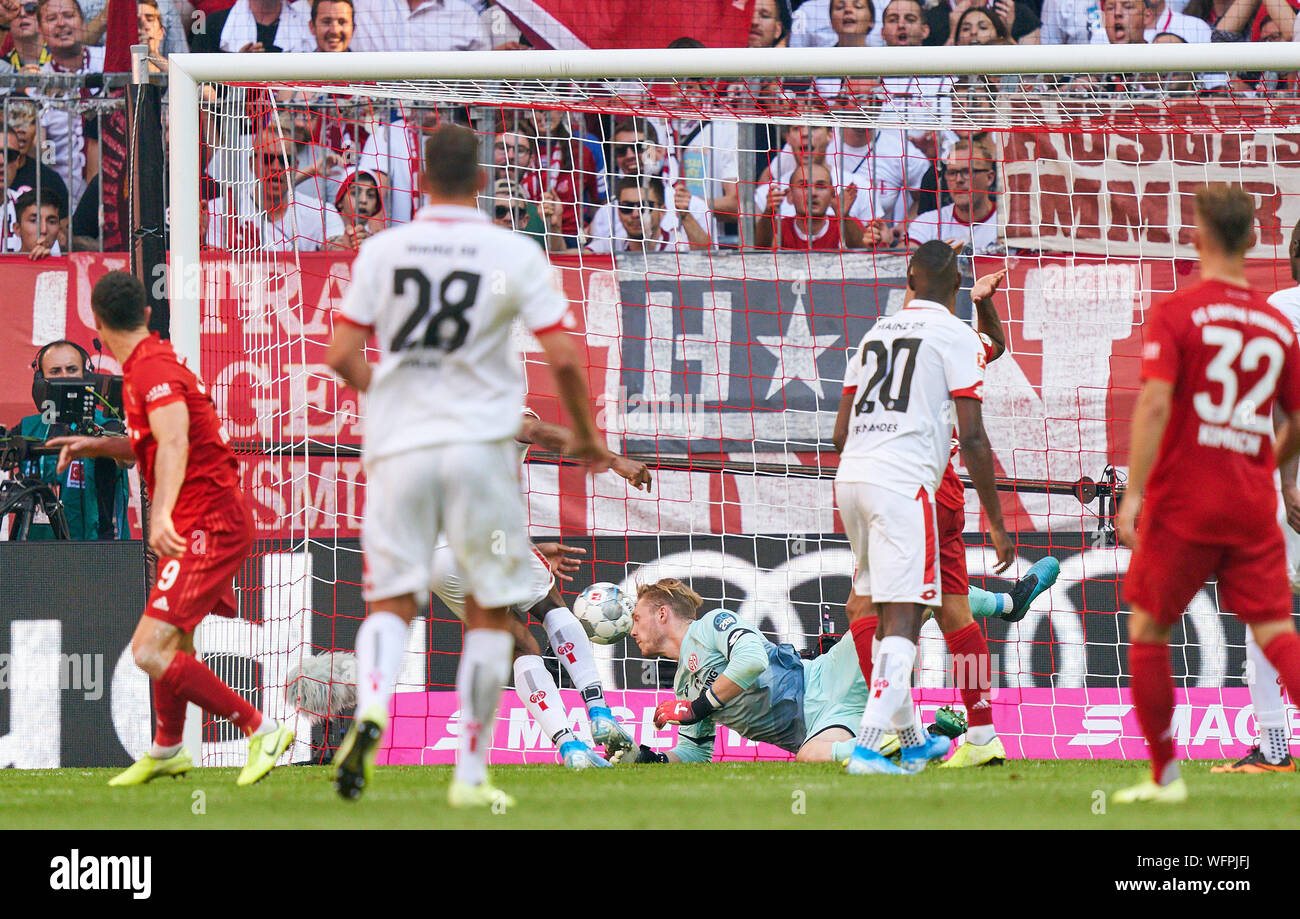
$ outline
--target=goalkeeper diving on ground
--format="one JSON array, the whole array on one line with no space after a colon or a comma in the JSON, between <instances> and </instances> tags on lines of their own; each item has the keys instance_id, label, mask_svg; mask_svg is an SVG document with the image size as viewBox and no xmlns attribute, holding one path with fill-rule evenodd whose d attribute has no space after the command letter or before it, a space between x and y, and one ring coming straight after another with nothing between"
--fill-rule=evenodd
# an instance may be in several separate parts
<instances>
[{"instance_id":1,"label":"goalkeeper diving on ground","mask_svg":"<svg viewBox=\"0 0 1300 919\"><path fill-rule=\"evenodd\" d=\"M641 744L636 763L707 762L712 759L716 726L726 726L748 740L771 744L794 754L798 762L843 762L849 758L869 691L852 640L842 640L828 652L805 662L791 644L775 645L737 615L720 608L701 615L702 598L681 580L670 578L639 586L631 636L645 657L664 657L678 662L673 689L677 699L659 704L655 714L655 726L679 725L677 745L664 754ZM999 600L972 600L972 610L994 610L1006 599L1008 615L1022 616L1036 597L1053 585L1060 567L1050 557L1034 567L1007 595L989 595Z\"/></svg>"}]
</instances>

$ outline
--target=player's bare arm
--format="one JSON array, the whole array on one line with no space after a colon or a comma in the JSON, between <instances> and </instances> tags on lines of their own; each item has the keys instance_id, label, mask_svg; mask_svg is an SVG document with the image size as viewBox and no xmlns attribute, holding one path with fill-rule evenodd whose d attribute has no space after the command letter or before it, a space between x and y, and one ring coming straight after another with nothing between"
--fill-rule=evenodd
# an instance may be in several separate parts
<instances>
[{"instance_id":1,"label":"player's bare arm","mask_svg":"<svg viewBox=\"0 0 1300 919\"><path fill-rule=\"evenodd\" d=\"M535 546L545 559L553 575L561 581L569 582L573 581L572 572L579 570L582 556L586 555L586 549L579 547L572 547L556 542L536 542Z\"/></svg>"},{"instance_id":2,"label":"player's bare arm","mask_svg":"<svg viewBox=\"0 0 1300 919\"><path fill-rule=\"evenodd\" d=\"M1281 481L1281 495L1288 525L1294 531L1300 534L1300 488L1297 484L1297 479L1300 475L1300 454L1278 464ZM1280 443L1284 430L1289 426L1285 412L1275 404L1274 411L1275 433L1275 443Z\"/></svg>"},{"instance_id":3,"label":"player's bare arm","mask_svg":"<svg viewBox=\"0 0 1300 919\"><path fill-rule=\"evenodd\" d=\"M1006 351L1005 331L993 300L993 296L1008 273L1008 269L1004 268L998 271L980 278L973 284L970 294L976 310L978 332L988 337L994 344L995 350L990 359L994 361Z\"/></svg>"},{"instance_id":4,"label":"player's bare arm","mask_svg":"<svg viewBox=\"0 0 1300 919\"><path fill-rule=\"evenodd\" d=\"M123 436L66 436L48 439L46 446L56 446L61 448L56 471L62 475L74 460L89 458L107 458L115 460L122 468L134 465L136 460L130 444L130 438Z\"/></svg>"},{"instance_id":5,"label":"player's bare arm","mask_svg":"<svg viewBox=\"0 0 1300 919\"><path fill-rule=\"evenodd\" d=\"M569 454L587 464L593 474L610 469L610 453L598 439L598 432L591 412L590 397L578 352L567 332L557 329L538 336L538 340L554 376L561 402L574 422L573 441Z\"/></svg>"},{"instance_id":6,"label":"player's bare arm","mask_svg":"<svg viewBox=\"0 0 1300 919\"><path fill-rule=\"evenodd\" d=\"M1137 548L1136 519L1141 506L1145 486L1170 417L1174 387L1172 383L1158 379L1149 379L1143 384L1134 411L1131 428L1129 477L1116 519L1117 532L1122 543L1131 548Z\"/></svg>"},{"instance_id":7,"label":"player's bare arm","mask_svg":"<svg viewBox=\"0 0 1300 919\"><path fill-rule=\"evenodd\" d=\"M1008 569L1014 560L1014 546L1004 527L1000 502L995 484L992 452L982 421L982 404L978 399L959 397L954 400L957 418L961 454L976 490L982 507L989 520L989 528L998 561L994 569L999 574Z\"/></svg>"},{"instance_id":8,"label":"player's bare arm","mask_svg":"<svg viewBox=\"0 0 1300 919\"><path fill-rule=\"evenodd\" d=\"M335 325L332 337L326 353L326 364L333 370L350 386L360 392L367 392L373 369L365 357L365 348L371 333L370 330L351 323L340 322Z\"/></svg>"},{"instance_id":9,"label":"player's bare arm","mask_svg":"<svg viewBox=\"0 0 1300 919\"><path fill-rule=\"evenodd\" d=\"M150 496L151 503L149 540L150 548L160 557L177 557L182 555L186 548L185 540L173 526L172 515L185 475L189 451L189 411L185 401L174 401L148 411L150 429L158 445L155 461L155 493Z\"/></svg>"},{"instance_id":10,"label":"player's bare arm","mask_svg":"<svg viewBox=\"0 0 1300 919\"><path fill-rule=\"evenodd\" d=\"M834 446L837 453L842 453L846 442L857 388L847 388L842 391L841 399L838 408L832 437Z\"/></svg>"},{"instance_id":11,"label":"player's bare arm","mask_svg":"<svg viewBox=\"0 0 1300 919\"><path fill-rule=\"evenodd\" d=\"M547 422L531 416L525 416L517 440L522 443L533 444L563 455L570 455L573 443L573 434L568 428ZM652 484L649 468L643 463L616 454L609 451L610 470L627 480L634 488L650 491Z\"/></svg>"}]
</instances>

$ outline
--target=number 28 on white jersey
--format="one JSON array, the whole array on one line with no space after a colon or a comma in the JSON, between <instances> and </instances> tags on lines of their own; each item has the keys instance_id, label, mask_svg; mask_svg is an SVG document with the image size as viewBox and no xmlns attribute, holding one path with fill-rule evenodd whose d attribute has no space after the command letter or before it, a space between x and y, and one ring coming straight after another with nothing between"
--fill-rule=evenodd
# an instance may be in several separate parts
<instances>
[{"instance_id":1,"label":"number 28 on white jersey","mask_svg":"<svg viewBox=\"0 0 1300 919\"><path fill-rule=\"evenodd\" d=\"M951 454L951 440L955 419L951 399L958 397L981 399L986 351L974 330L939 303L915 299L895 315L878 320L849 358L844 387L855 392L848 432L837 475L838 481L871 483L913 496L922 487L933 493L938 487Z\"/></svg>"},{"instance_id":2,"label":"number 28 on white jersey","mask_svg":"<svg viewBox=\"0 0 1300 919\"><path fill-rule=\"evenodd\" d=\"M552 281L552 270L535 241L491 224L481 212L467 207L437 206L423 208L411 223L387 230L364 242L354 263L351 284L340 310L342 320L373 330L381 354L368 393L365 417L365 454L368 460L421 447L500 440L516 436L524 406L525 387L522 362L510 334L517 317L533 332L543 332L562 326L569 303Z\"/></svg>"}]
</instances>

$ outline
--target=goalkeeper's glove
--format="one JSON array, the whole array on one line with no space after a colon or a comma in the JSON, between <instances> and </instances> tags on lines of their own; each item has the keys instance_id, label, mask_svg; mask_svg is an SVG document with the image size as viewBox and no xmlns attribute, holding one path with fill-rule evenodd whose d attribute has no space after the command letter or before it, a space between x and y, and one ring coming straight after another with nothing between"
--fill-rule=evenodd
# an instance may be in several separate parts
<instances>
[{"instance_id":1,"label":"goalkeeper's glove","mask_svg":"<svg viewBox=\"0 0 1300 919\"><path fill-rule=\"evenodd\" d=\"M710 686L693 702L682 700L674 700L660 703L655 710L654 724L658 728L663 728L666 724L691 725L705 718L722 705Z\"/></svg>"},{"instance_id":2,"label":"goalkeeper's glove","mask_svg":"<svg viewBox=\"0 0 1300 919\"><path fill-rule=\"evenodd\" d=\"M646 745L642 744L634 761L635 764L650 763L665 764L671 762L666 754L657 752Z\"/></svg>"}]
</instances>

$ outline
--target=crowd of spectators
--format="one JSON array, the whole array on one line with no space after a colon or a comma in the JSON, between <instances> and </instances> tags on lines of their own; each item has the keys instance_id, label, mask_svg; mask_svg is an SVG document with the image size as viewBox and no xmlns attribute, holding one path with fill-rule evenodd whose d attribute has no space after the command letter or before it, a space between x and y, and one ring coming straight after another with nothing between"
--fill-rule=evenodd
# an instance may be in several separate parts
<instances>
[{"instance_id":1,"label":"crowd of spectators","mask_svg":"<svg viewBox=\"0 0 1300 919\"><path fill-rule=\"evenodd\" d=\"M995 250L999 150L992 135L936 128L950 111L990 108L1018 89L1019 77L967 75L803 80L681 80L670 89L683 109L722 98L794 100L794 108L877 110L891 128L763 126L742 141L735 121L583 115L545 108L494 110L491 124L477 116L493 178L483 198L492 220L532 236L550 252L688 251L739 245L798 249L905 248L932 238L962 239L978 252ZM203 240L210 248L351 249L383 227L412 219L419 206L420 140L431 127L465 112L384 100L365 101L316 93L247 91L237 106L248 115L239 125L204 123ZM755 0L746 44L751 48L1265 41L1293 41L1296 13L1287 0L794 0ZM233 53L465 50L524 51L527 40L491 0L138 0L138 30L153 72L166 71L168 55L181 51ZM7 138L0 234L5 251L42 255L103 246L104 196L121 192L101 170L103 111L92 104L101 90L86 86L15 90L3 99ZM90 74L103 69L108 0L0 0L0 73ZM1247 98L1295 90L1295 74L1102 75L1061 78L1071 92L1168 98L1224 92ZM680 39L669 47L703 46L699 41Z\"/></svg>"}]
</instances>

